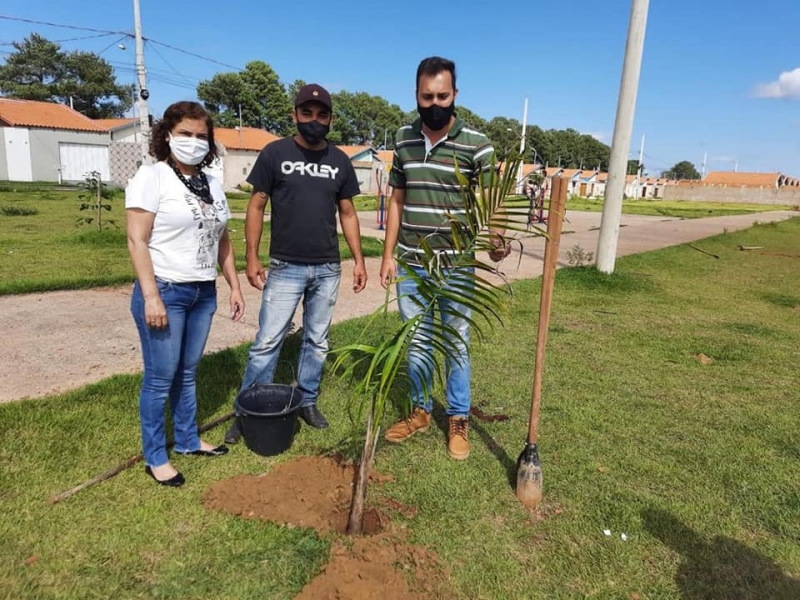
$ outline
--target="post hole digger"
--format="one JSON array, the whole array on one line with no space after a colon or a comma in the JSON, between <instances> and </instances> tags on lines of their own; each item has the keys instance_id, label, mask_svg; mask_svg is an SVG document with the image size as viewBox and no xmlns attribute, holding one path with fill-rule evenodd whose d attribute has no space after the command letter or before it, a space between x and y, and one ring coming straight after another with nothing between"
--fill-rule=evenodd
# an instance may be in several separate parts
<instances>
[{"instance_id":1,"label":"post hole digger","mask_svg":"<svg viewBox=\"0 0 800 600\"><path fill-rule=\"evenodd\" d=\"M554 177L551 192L544 257L534 370L531 409L527 442L517 461L516 495L519 501L528 508L535 508L542 501L542 470L538 450L538 433L540 413L542 380L544 369L545 353L556 270L559 253L560 238L566 202L568 183L559 177Z\"/></svg>"}]
</instances>

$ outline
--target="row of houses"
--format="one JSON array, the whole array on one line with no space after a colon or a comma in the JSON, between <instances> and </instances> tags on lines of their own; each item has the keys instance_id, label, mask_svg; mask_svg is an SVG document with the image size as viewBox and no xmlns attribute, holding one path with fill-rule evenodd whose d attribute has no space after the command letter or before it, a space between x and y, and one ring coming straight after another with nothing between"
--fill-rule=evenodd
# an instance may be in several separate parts
<instances>
[{"instance_id":1,"label":"row of houses","mask_svg":"<svg viewBox=\"0 0 800 600\"><path fill-rule=\"evenodd\" d=\"M642 177L635 175L627 175L625 180L624 195L629 198L662 199L668 196L677 199L689 189L694 191L708 189L706 196L723 196L735 190L739 193L753 196L757 190L765 193L778 192L800 191L800 178L791 177L778 172L770 173L721 172L709 172L702 180L672 180L664 178ZM568 181L568 195L586 198L604 197L609 174L598 170L572 169L548 167L544 169L547 188L550 188L553 177L558 176ZM542 165L524 164L522 170L522 178L519 184L520 188L533 174L542 172ZM681 199L694 199L689 197Z\"/></svg>"},{"instance_id":2,"label":"row of houses","mask_svg":"<svg viewBox=\"0 0 800 600\"><path fill-rule=\"evenodd\" d=\"M124 187L141 163L141 135L138 119L109 119L93 120L64 105L52 103L0 98L0 180L4 181L72 183L82 181L88 172L98 171L102 179ZM220 159L208 169L222 181L226 192L242 188L259 152L280 137L259 129L244 127L234 129L214 128ZM353 162L363 194L375 194L386 187L386 164L390 164L391 158L369 146L339 146Z\"/></svg>"},{"instance_id":3,"label":"row of houses","mask_svg":"<svg viewBox=\"0 0 800 600\"><path fill-rule=\"evenodd\" d=\"M141 137L138 119L116 119L92 120L64 105L41 102L0 98L0 180L71 183L83 180L87 172L98 171L103 179L124 187L139 166ZM712 172L700 181L678 181L632 175L626 177L624 193L627 198L722 199L735 195L743 199L773 199L774 203L792 203L795 196L800 197L800 179L777 173ZM221 180L226 191L241 189L261 149L280 138L264 130L243 127L233 129L215 128L220 159L208 169ZM370 146L339 146L353 162L363 194L376 194L387 191L388 167L392 161L392 151L380 151ZM544 170L548 188L554 176L568 179L568 195L592 198L604 197L608 174L599 170L549 167ZM541 165L524 164L518 190L533 173L541 171ZM792 194L779 192L791 190Z\"/></svg>"}]
</instances>

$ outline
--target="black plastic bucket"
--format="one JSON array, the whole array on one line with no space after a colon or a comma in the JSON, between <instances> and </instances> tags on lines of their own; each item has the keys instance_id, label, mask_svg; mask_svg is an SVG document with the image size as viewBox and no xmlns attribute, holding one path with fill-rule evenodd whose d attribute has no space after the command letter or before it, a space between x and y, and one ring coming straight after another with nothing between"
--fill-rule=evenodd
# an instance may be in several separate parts
<instances>
[{"instance_id":1,"label":"black plastic bucket","mask_svg":"<svg viewBox=\"0 0 800 600\"><path fill-rule=\"evenodd\" d=\"M302 394L294 385L274 384L255 384L240 393L235 400L235 412L247 447L253 452L262 456L271 456L279 454L290 448L296 431L297 419L297 411L302 401Z\"/></svg>"}]
</instances>

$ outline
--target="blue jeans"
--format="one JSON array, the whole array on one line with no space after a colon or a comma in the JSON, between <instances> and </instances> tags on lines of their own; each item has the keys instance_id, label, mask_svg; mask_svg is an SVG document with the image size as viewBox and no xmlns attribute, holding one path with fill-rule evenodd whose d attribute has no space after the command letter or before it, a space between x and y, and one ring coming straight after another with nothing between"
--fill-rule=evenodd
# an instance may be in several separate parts
<instances>
[{"instance_id":1,"label":"blue jeans","mask_svg":"<svg viewBox=\"0 0 800 600\"><path fill-rule=\"evenodd\" d=\"M154 468L168 462L165 431L165 403L168 396L174 425L175 450L183 453L200 449L196 420L196 371L204 350L217 304L215 282L172 283L156 279L158 290L167 312L168 325L163 331L151 328L145 323L144 300L138 280L134 285L131 301L131 311L138 330L142 347L144 373L139 402L142 442L145 463Z\"/></svg>"},{"instance_id":2,"label":"blue jeans","mask_svg":"<svg viewBox=\"0 0 800 600\"><path fill-rule=\"evenodd\" d=\"M334 307L337 299L341 273L341 263L301 264L272 259L270 263L259 316L259 330L250 351L241 389L244 390L254 384L272 383L281 349L301 297L303 302L303 335L299 357L297 375L297 386L303 396L302 407L316 404L324 364L329 349L328 338Z\"/></svg>"},{"instance_id":3,"label":"blue jeans","mask_svg":"<svg viewBox=\"0 0 800 600\"><path fill-rule=\"evenodd\" d=\"M468 349L469 339L469 326L468 319L471 313L465 306L446 299L440 299L438 307L441 321L446 327L452 328L460 335L446 334L456 348L452 356L446 356L446 415L469 417L471 401L471 392L470 388L471 368ZM414 405L431 413L433 404L431 393L435 357L432 343L429 336L425 334L425 328L434 327L435 308L424 317L422 330L417 332L409 347L408 354L408 366L411 383L411 398ZM399 312L404 321L423 313L423 308L414 299L421 300L415 280L404 278L406 274L403 269L398 269L398 278L397 289ZM421 277L427 277L424 269L414 267L414 272ZM463 316L456 316L449 313L453 310ZM453 277L457 280L457 273L453 273Z\"/></svg>"}]
</instances>

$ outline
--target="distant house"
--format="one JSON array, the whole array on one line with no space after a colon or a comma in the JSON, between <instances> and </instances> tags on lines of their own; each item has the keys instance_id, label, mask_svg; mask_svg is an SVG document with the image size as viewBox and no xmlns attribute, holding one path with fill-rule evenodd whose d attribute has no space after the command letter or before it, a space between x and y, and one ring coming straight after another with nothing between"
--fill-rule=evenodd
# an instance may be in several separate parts
<instances>
[{"instance_id":1,"label":"distant house","mask_svg":"<svg viewBox=\"0 0 800 600\"><path fill-rule=\"evenodd\" d=\"M379 156L379 152L371 146L367 145L355 146L341 145L337 147L344 152L350 159L356 172L356 174L362 194L373 195L378 194L380 188L384 183L385 174L384 163Z\"/></svg>"},{"instance_id":2,"label":"distant house","mask_svg":"<svg viewBox=\"0 0 800 600\"><path fill-rule=\"evenodd\" d=\"M642 192L642 187L640 179L635 175L626 175L623 190L623 196L626 198L639 198ZM592 197L605 197L609 174L605 172L598 172L594 179L591 194Z\"/></svg>"},{"instance_id":3,"label":"distant house","mask_svg":"<svg viewBox=\"0 0 800 600\"><path fill-rule=\"evenodd\" d=\"M563 169L559 175L560 177L567 180L568 189L567 196L579 195L580 189L580 178L582 171L581 169Z\"/></svg>"},{"instance_id":4,"label":"distant house","mask_svg":"<svg viewBox=\"0 0 800 600\"><path fill-rule=\"evenodd\" d=\"M139 134L140 128L139 118L120 118L118 119L95 119L94 122L104 129L109 132L112 142L121 142L140 143L140 138Z\"/></svg>"},{"instance_id":5,"label":"distant house","mask_svg":"<svg viewBox=\"0 0 800 600\"><path fill-rule=\"evenodd\" d=\"M792 178L777 172L769 173L735 172L730 172L722 171L720 172L709 172L702 181L702 185L707 186L739 187L754 188L777 189L787 184L791 185Z\"/></svg>"},{"instance_id":6,"label":"distant house","mask_svg":"<svg viewBox=\"0 0 800 600\"><path fill-rule=\"evenodd\" d=\"M599 171L595 169L591 169L587 170L585 169L581 171L579 178L579 187L577 195L583 198L586 198L595 196L595 185Z\"/></svg>"},{"instance_id":7,"label":"distant house","mask_svg":"<svg viewBox=\"0 0 800 600\"><path fill-rule=\"evenodd\" d=\"M222 180L224 191L232 191L237 189L245 183L259 153L265 146L282 138L264 130L246 127L231 129L215 127L214 132L215 141L220 151L222 161L210 172Z\"/></svg>"},{"instance_id":8,"label":"distant house","mask_svg":"<svg viewBox=\"0 0 800 600\"><path fill-rule=\"evenodd\" d=\"M93 120L66 106L54 103L0 98L0 180L18 181L81 182L90 171L97 171L106 182L110 178L109 159L110 134Z\"/></svg>"}]
</instances>

